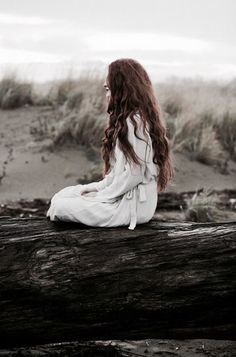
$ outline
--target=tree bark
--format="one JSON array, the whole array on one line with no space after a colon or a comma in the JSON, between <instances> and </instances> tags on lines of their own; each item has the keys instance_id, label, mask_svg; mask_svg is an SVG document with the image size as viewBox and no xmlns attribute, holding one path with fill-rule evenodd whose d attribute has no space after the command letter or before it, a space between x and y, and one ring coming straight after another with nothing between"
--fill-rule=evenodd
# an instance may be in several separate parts
<instances>
[{"instance_id":1,"label":"tree bark","mask_svg":"<svg viewBox=\"0 0 236 357\"><path fill-rule=\"evenodd\" d=\"M126 227L108 228L96 228L69 222L52 222L44 218L11 218L3 215L0 219L0 347L19 346L77 340L104 339L187 338L207 338L236 340L236 315L235 311L236 291L236 239L236 222L212 223L165 223L152 220L147 224L138 225L133 232Z\"/></svg>"}]
</instances>

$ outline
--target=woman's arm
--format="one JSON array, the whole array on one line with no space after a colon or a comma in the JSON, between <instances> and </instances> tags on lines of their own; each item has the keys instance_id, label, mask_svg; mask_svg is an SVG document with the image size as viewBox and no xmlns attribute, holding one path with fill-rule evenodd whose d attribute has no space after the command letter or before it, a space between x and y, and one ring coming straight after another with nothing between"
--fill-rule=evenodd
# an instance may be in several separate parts
<instances>
[{"instance_id":1,"label":"woman's arm","mask_svg":"<svg viewBox=\"0 0 236 357\"><path fill-rule=\"evenodd\" d=\"M108 175L107 173L102 180L96 182L92 182L88 184L84 184L83 187L83 191L89 192L94 191L99 191L103 189L105 187L109 185L112 181L114 174L113 170L111 170Z\"/></svg>"},{"instance_id":2,"label":"woman's arm","mask_svg":"<svg viewBox=\"0 0 236 357\"><path fill-rule=\"evenodd\" d=\"M115 175L110 185L109 182L97 195L108 198L114 198L124 194L137 185L142 182L146 166L146 162L147 152L150 148L150 141L147 145L147 137L145 137L142 131L142 122L138 118L137 125L137 135L146 141L141 140L135 136L134 131L134 127L129 117L127 118L128 130L128 139L132 145L136 153L141 160L141 166L140 166L133 162L129 163L125 158L123 151L119 150L118 161L116 164L123 164L125 170L119 175Z\"/></svg>"}]
</instances>

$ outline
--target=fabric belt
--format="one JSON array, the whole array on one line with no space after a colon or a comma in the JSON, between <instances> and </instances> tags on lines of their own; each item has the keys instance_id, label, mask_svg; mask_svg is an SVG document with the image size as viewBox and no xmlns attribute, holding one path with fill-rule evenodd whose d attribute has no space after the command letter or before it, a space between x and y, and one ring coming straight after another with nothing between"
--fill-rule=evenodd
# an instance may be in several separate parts
<instances>
[{"instance_id":1,"label":"fabric belt","mask_svg":"<svg viewBox=\"0 0 236 357\"><path fill-rule=\"evenodd\" d=\"M137 188L139 192L139 201L142 202L147 200L146 193L145 185L142 182L135 187L130 190L126 193L126 197L129 201L130 199L130 223L128 229L132 230L136 227L137 219Z\"/></svg>"}]
</instances>

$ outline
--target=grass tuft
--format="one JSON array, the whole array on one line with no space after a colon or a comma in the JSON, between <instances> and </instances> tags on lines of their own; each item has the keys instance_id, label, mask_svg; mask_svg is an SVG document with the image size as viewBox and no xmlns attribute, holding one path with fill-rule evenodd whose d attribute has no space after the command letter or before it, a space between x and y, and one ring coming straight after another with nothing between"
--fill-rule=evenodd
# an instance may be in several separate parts
<instances>
[{"instance_id":1,"label":"grass tuft","mask_svg":"<svg viewBox=\"0 0 236 357\"><path fill-rule=\"evenodd\" d=\"M14 109L27 105L33 105L33 87L31 83L18 80L16 76L14 75L10 75L5 77L0 81L0 108L5 110L8 109Z\"/></svg>"}]
</instances>

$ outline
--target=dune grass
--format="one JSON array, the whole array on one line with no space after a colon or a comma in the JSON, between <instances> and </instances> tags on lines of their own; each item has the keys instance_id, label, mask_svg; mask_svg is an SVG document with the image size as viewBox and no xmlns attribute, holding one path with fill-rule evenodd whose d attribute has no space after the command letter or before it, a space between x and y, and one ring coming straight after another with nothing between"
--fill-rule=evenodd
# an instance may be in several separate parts
<instances>
[{"instance_id":1,"label":"dune grass","mask_svg":"<svg viewBox=\"0 0 236 357\"><path fill-rule=\"evenodd\" d=\"M172 150L186 154L189 158L214 167L218 169L223 173L227 173L225 169L229 159L236 161L236 104L235 100L236 86L236 80L221 84L213 81L207 82L200 80L177 80L163 83L155 83L154 88L161 107L161 114L166 124ZM107 106L103 84L105 80L94 75L90 76L85 74L78 77L69 76L59 81L52 82L45 93L38 94L33 90L34 86L30 83L19 81L16 76L5 76L0 82L0 108L5 109L13 109L28 104L38 106L49 106L53 109L49 114L40 117L38 122L39 128L32 128L32 133L43 139L44 137L51 138L53 147L62 147L65 143L80 144L92 148L96 151L100 150L104 130L108 119Z\"/></svg>"},{"instance_id":2,"label":"dune grass","mask_svg":"<svg viewBox=\"0 0 236 357\"><path fill-rule=\"evenodd\" d=\"M184 153L189 156L192 160L196 160L205 164L214 166L224 173L224 169L229 159L236 160L236 153L235 149L236 137L236 104L235 99L236 85L236 81L233 80L227 84L220 84L214 81L208 82L193 80L183 80L175 82L156 84L156 93L160 103L163 116L167 125L168 135L170 139L173 151Z\"/></svg>"},{"instance_id":3,"label":"dune grass","mask_svg":"<svg viewBox=\"0 0 236 357\"><path fill-rule=\"evenodd\" d=\"M227 217L227 213L218 207L219 199L216 194L212 192L213 191L209 188L203 189L200 193L196 191L192 197L186 201L187 207L184 212L187 221L204 222L217 222L223 220Z\"/></svg>"},{"instance_id":4,"label":"dune grass","mask_svg":"<svg viewBox=\"0 0 236 357\"><path fill-rule=\"evenodd\" d=\"M37 140L41 140L51 138L50 149L56 150L66 145L81 145L92 150L95 156L99 155L104 129L109 116L106 112L106 99L104 93L103 80L92 76L82 76L76 79L69 77L64 80L52 82L47 93L44 94L44 99L47 104L51 106L51 110L46 111L38 116L38 122L36 127L31 128L31 132Z\"/></svg>"},{"instance_id":5,"label":"dune grass","mask_svg":"<svg viewBox=\"0 0 236 357\"><path fill-rule=\"evenodd\" d=\"M33 86L30 82L22 81L17 78L16 74L7 74L0 82L0 108L5 110L8 109L15 109L27 105L33 105Z\"/></svg>"}]
</instances>

